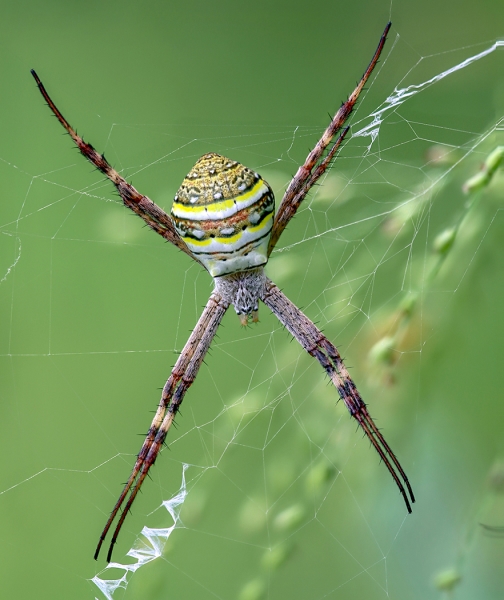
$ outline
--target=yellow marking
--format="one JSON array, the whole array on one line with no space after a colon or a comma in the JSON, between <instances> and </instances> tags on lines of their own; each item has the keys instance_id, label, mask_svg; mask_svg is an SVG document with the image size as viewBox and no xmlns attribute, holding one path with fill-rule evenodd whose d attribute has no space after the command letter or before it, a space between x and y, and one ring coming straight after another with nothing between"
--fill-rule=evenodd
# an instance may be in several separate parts
<instances>
[{"instance_id":1,"label":"yellow marking","mask_svg":"<svg viewBox=\"0 0 504 600\"><path fill-rule=\"evenodd\" d=\"M191 237L183 237L184 241L189 245L200 247L209 246L212 242L216 242L223 245L228 245L232 244L240 239L243 235L243 231L239 231L235 236L225 238L221 237L209 238L205 240L197 240ZM259 225L252 227L247 225L246 231L253 233L262 230L273 217L273 212L268 214ZM252 243L254 240L251 240Z\"/></svg>"},{"instance_id":2,"label":"yellow marking","mask_svg":"<svg viewBox=\"0 0 504 600\"><path fill-rule=\"evenodd\" d=\"M192 206L175 202L174 201L172 210L180 211L182 213L195 214L204 212L205 210L211 213L220 211L232 208L235 202L239 203L245 201L257 193L262 186L266 184L264 182L261 178L253 188L244 194L231 199L220 202L216 202L206 205L200 205ZM241 210L239 206L237 210Z\"/></svg>"}]
</instances>

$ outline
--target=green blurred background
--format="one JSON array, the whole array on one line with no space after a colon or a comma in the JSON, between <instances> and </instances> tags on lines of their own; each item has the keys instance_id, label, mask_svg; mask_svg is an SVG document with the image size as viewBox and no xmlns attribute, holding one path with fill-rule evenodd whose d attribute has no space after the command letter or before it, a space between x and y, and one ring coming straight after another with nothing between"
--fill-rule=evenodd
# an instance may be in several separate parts
<instances>
[{"instance_id":1,"label":"green blurred background","mask_svg":"<svg viewBox=\"0 0 504 600\"><path fill-rule=\"evenodd\" d=\"M113 558L121 562L143 526L168 527L172 522L160 504L178 492L185 462L188 494L178 527L168 541L163 557L139 570L113 598L313 598L500 598L504 597L503 352L504 237L502 168L488 188L468 198L460 189L494 147L502 142L504 48L432 86L389 114L368 157L369 138L351 138L333 171L290 226L269 266L269 273L341 349L373 415L408 473L418 499L409 517L391 478L341 405L319 369L262 308L260 325L242 331L234 314L228 314L197 381L188 394L177 427L125 525ZM504 35L504 4L493 1L359 2L88 2L2 3L0 40L2 73L0 164L3 198L0 210L0 378L1 394L0 545L2 598L102 598L90 579L120 577L91 559L99 533L130 470L164 382L211 289L209 277L124 210L110 187L75 151L41 99L28 70L35 68L67 119L143 192L167 210L184 174L203 152L218 151L262 172L278 194L369 62L383 27L390 18L394 23L378 73L354 117L354 132L395 88L425 81L486 48ZM436 255L432 247L437 234L460 224L454 244Z\"/></svg>"}]
</instances>

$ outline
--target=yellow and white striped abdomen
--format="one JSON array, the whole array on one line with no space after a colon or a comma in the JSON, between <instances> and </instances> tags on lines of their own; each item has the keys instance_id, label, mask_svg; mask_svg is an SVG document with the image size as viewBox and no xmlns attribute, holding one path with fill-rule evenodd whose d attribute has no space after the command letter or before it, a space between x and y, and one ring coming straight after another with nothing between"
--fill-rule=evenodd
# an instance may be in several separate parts
<instances>
[{"instance_id":1,"label":"yellow and white striped abdomen","mask_svg":"<svg viewBox=\"0 0 504 600\"><path fill-rule=\"evenodd\" d=\"M274 196L270 187L258 174L237 162L214 153L209 153L199 159L184 180L175 197L171 213L177 231L187 245L194 256L204 265L213 277L244 271L264 265L267 261L267 250L272 227L274 212Z\"/></svg>"}]
</instances>

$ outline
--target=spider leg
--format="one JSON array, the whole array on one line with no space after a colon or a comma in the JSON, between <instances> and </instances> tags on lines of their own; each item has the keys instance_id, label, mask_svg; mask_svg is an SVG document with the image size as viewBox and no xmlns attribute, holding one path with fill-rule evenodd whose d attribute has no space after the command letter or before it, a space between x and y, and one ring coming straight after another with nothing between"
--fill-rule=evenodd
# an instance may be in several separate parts
<instances>
[{"instance_id":1,"label":"spider leg","mask_svg":"<svg viewBox=\"0 0 504 600\"><path fill-rule=\"evenodd\" d=\"M395 455L376 426L358 392L354 383L349 374L337 349L307 317L280 290L269 278L266 284L266 291L261 299L285 327L310 355L317 359L330 378L349 411L351 416L356 419L391 474L401 493L409 513L412 512L411 505L415 500L411 486L405 473ZM404 487L408 490L409 498Z\"/></svg>"},{"instance_id":2,"label":"spider leg","mask_svg":"<svg viewBox=\"0 0 504 600\"><path fill-rule=\"evenodd\" d=\"M142 218L149 227L168 241L187 254L195 261L199 262L191 253L184 241L181 239L174 226L171 217L147 197L141 194L118 173L108 162L103 155L99 154L93 147L82 139L65 119L50 97L41 81L32 68L31 72L43 97L58 120L72 138L82 154L100 171L106 175L116 187L125 205Z\"/></svg>"},{"instance_id":3,"label":"spider leg","mask_svg":"<svg viewBox=\"0 0 504 600\"><path fill-rule=\"evenodd\" d=\"M271 254L285 228L296 212L309 190L325 171L335 156L336 152L348 130L348 128L343 131L325 158L319 162L324 152L338 132L343 126L349 117L356 103L361 92L377 63L382 51L391 25L389 21L384 31L374 55L362 78L352 93L336 113L333 119L313 149L308 155L305 161L291 181L284 195L275 217L268 249L268 256Z\"/></svg>"},{"instance_id":4,"label":"spider leg","mask_svg":"<svg viewBox=\"0 0 504 600\"><path fill-rule=\"evenodd\" d=\"M112 552L125 519L142 484L150 468L154 463L161 449L169 429L183 400L185 394L193 382L224 314L230 305L214 292L210 297L195 328L191 334L174 367L171 374L164 387L159 405L131 474L110 516L100 537L94 556L97 560L102 545L109 530L128 494L130 494L122 511L112 538L107 557L107 563L111 560Z\"/></svg>"}]
</instances>

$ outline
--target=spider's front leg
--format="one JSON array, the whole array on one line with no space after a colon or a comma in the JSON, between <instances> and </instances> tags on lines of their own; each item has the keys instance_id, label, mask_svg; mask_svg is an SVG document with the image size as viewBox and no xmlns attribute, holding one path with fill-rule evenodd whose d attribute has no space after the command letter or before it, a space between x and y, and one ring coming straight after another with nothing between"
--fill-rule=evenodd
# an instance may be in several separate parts
<instances>
[{"instance_id":1,"label":"spider's front leg","mask_svg":"<svg viewBox=\"0 0 504 600\"><path fill-rule=\"evenodd\" d=\"M409 513L412 512L410 501L415 502L413 491L406 475L398 460L371 417L354 383L349 374L337 349L322 333L303 312L294 305L279 289L275 284L268 279L265 286L265 291L261 299L270 309L285 327L310 355L317 359L328 375L335 386L351 415L359 424L391 474L401 493ZM408 491L407 494L404 485Z\"/></svg>"},{"instance_id":2,"label":"spider's front leg","mask_svg":"<svg viewBox=\"0 0 504 600\"><path fill-rule=\"evenodd\" d=\"M229 306L228 302L215 292L210 297L197 324L182 351L164 387L159 405L147 435L132 472L104 528L93 558L97 559L102 545L109 530L128 494L130 494L119 519L112 538L106 560L110 562L113 549L125 519L142 484L162 447L169 429L183 400L185 394L193 382L224 314Z\"/></svg>"}]
</instances>

